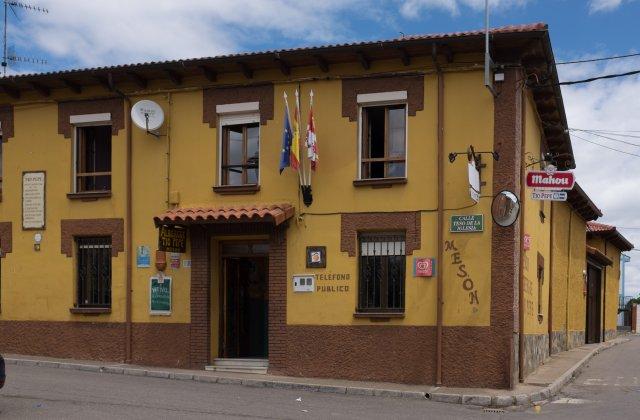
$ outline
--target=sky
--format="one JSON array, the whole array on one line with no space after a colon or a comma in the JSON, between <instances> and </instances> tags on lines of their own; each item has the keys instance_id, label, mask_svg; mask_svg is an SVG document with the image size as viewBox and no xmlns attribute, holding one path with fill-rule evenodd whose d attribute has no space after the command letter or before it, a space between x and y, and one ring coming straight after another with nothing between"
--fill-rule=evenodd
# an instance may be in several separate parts
<instances>
[{"instance_id":1,"label":"sky","mask_svg":"<svg viewBox=\"0 0 640 420\"><path fill-rule=\"evenodd\" d=\"M18 8L9 15L9 45L17 55L48 60L46 65L21 64L14 72L38 72L159 60L212 56L222 54L366 40L388 39L411 34L450 32L483 28L485 0L128 0L23 0L30 4L48 9L48 14ZM576 171L577 180L605 215L600 222L616 225L625 236L640 247L640 145L640 106L640 75L562 87L569 127L573 129L625 132L615 133L573 131L572 140L577 166ZM640 0L491 0L491 26L541 22L548 23L556 62L640 53ZM557 67L561 81L577 80L599 75L640 70L640 57ZM640 294L640 252L630 251L631 261L627 266L626 295Z\"/></svg>"}]
</instances>

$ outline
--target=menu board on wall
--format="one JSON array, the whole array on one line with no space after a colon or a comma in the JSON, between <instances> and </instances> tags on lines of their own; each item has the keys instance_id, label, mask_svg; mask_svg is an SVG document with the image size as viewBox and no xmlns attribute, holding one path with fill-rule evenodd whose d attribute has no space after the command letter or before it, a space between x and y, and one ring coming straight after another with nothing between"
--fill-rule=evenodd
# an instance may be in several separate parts
<instances>
[{"instance_id":1,"label":"menu board on wall","mask_svg":"<svg viewBox=\"0 0 640 420\"><path fill-rule=\"evenodd\" d=\"M150 313L153 315L171 315L171 302L172 292L171 288L172 278L170 277L158 276L150 277Z\"/></svg>"},{"instance_id":2,"label":"menu board on wall","mask_svg":"<svg viewBox=\"0 0 640 420\"><path fill-rule=\"evenodd\" d=\"M34 172L23 172L22 187L22 215L23 229L35 229L39 230L45 228L45 171L36 171Z\"/></svg>"}]
</instances>

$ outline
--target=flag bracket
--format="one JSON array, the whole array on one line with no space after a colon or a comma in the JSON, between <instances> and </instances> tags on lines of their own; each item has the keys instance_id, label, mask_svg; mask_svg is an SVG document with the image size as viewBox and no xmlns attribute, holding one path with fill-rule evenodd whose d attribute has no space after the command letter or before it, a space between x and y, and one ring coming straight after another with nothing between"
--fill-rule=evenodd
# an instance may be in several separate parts
<instances>
[{"instance_id":1,"label":"flag bracket","mask_svg":"<svg viewBox=\"0 0 640 420\"><path fill-rule=\"evenodd\" d=\"M303 202L307 208L308 207L313 203L313 198L311 185L301 185L300 187L302 195L303 201Z\"/></svg>"}]
</instances>

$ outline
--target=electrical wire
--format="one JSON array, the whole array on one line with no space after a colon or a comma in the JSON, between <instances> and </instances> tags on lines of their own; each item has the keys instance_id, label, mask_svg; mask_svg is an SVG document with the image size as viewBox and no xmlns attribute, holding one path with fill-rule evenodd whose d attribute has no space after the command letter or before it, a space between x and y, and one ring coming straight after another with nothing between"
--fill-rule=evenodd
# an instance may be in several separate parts
<instances>
[{"instance_id":1,"label":"electrical wire","mask_svg":"<svg viewBox=\"0 0 640 420\"><path fill-rule=\"evenodd\" d=\"M609 60L621 59L626 58L638 56L640 56L640 53L631 53L633 54L629 54L616 56L603 57L591 59L578 60L561 62L556 62L556 65L561 65L574 64L594 62Z\"/></svg>"},{"instance_id":2,"label":"electrical wire","mask_svg":"<svg viewBox=\"0 0 640 420\"><path fill-rule=\"evenodd\" d=\"M610 137L597 133L584 130L574 129L569 128L569 131L572 132L578 131L582 133L589 134L601 138L617 142L631 146L638 147L640 147L640 144L630 142L623 140Z\"/></svg>"},{"instance_id":3,"label":"electrical wire","mask_svg":"<svg viewBox=\"0 0 640 420\"><path fill-rule=\"evenodd\" d=\"M640 135L622 134L622 132L617 132L601 130L578 129L576 129L578 128L569 128L570 131L578 131L593 134L598 134L607 135L626 138L640 138Z\"/></svg>"},{"instance_id":4,"label":"electrical wire","mask_svg":"<svg viewBox=\"0 0 640 420\"><path fill-rule=\"evenodd\" d=\"M615 74L611 74L600 76L579 80L572 81L562 82L555 84L559 86L567 85L571 85L587 83L605 79L610 79L629 76L640 74L640 70L635 70L627 72ZM542 84L538 86L543 86ZM547 86L554 85L552 84Z\"/></svg>"},{"instance_id":5,"label":"electrical wire","mask_svg":"<svg viewBox=\"0 0 640 420\"><path fill-rule=\"evenodd\" d=\"M618 152L624 154L633 156L638 157L640 157L640 154L636 154L624 151L607 146L584 138L579 136L575 134L572 134L572 137L574 137L584 141L601 147L607 149Z\"/></svg>"}]
</instances>

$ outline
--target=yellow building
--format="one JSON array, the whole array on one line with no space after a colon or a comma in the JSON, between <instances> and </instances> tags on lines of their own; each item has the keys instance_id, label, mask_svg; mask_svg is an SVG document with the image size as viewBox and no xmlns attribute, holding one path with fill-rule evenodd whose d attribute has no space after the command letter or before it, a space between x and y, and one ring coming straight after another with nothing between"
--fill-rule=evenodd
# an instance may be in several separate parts
<instances>
[{"instance_id":1,"label":"yellow building","mask_svg":"<svg viewBox=\"0 0 640 420\"><path fill-rule=\"evenodd\" d=\"M569 316L556 320L556 284L576 281L585 258L585 221L596 218L582 207L583 192L571 193L566 204L531 200L524 183L527 170L540 167L541 152L551 156L559 171L575 168L547 25L538 24L492 29L492 90L484 84L484 35L481 31L408 37L395 40L6 77L0 83L0 121L2 129L2 200L0 204L0 351L191 368L268 370L278 374L463 386L509 388L549 355L549 333L583 331L584 301L569 305ZM504 228L491 221L492 198L505 189L521 199L518 222ZM310 170L305 147L311 92L318 154L316 171ZM287 114L295 138L295 115L300 115L300 170L294 171L285 132ZM475 151L480 189L477 203L470 197L467 152L471 145ZM604 309L608 336L615 318L607 280ZM562 246L555 238L573 238L568 248ZM312 188L301 195L300 182ZM300 112L295 112L298 91Z\"/></svg>"}]
</instances>

